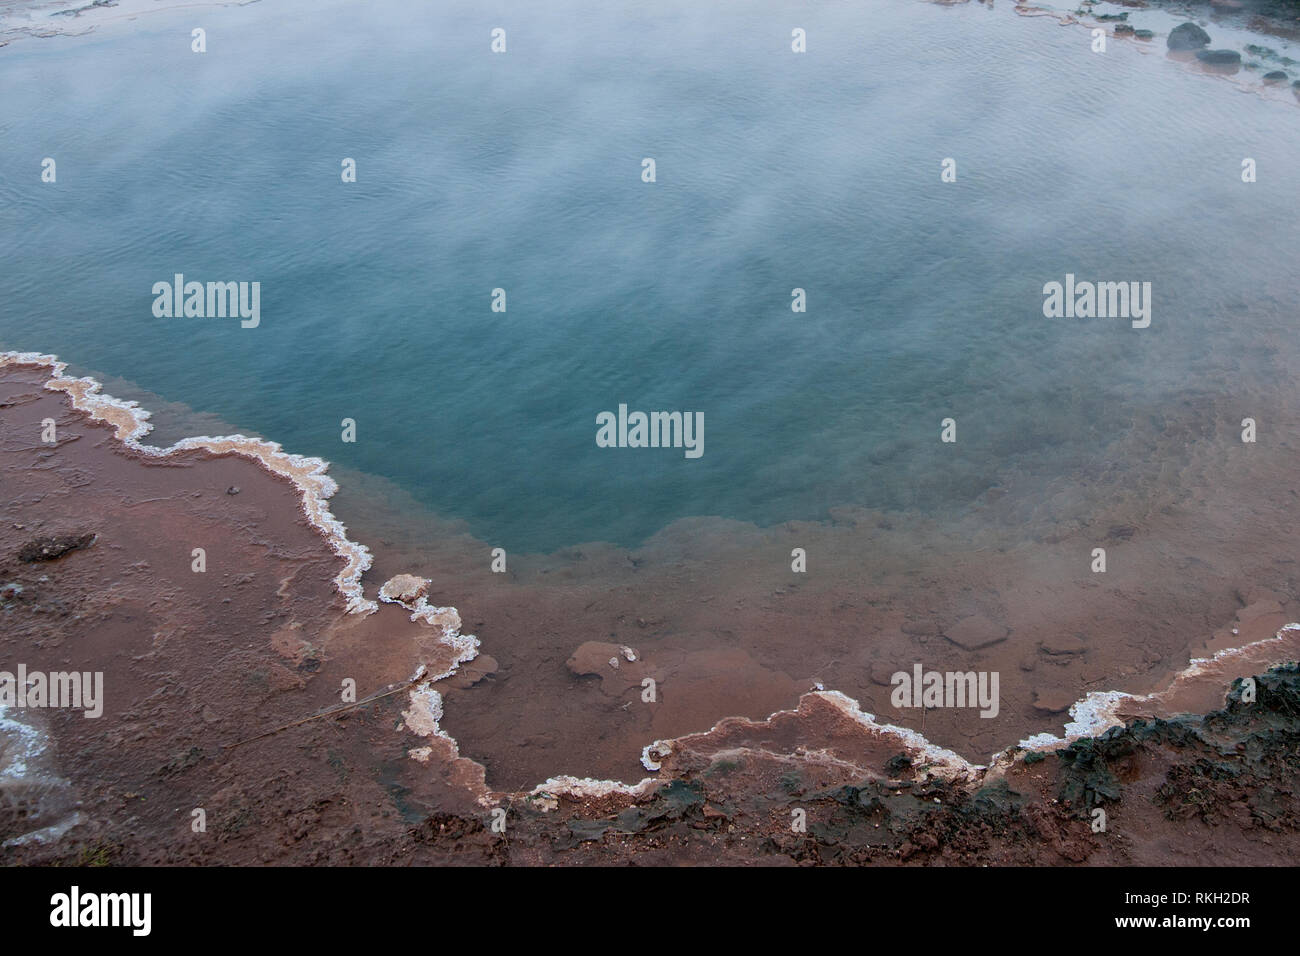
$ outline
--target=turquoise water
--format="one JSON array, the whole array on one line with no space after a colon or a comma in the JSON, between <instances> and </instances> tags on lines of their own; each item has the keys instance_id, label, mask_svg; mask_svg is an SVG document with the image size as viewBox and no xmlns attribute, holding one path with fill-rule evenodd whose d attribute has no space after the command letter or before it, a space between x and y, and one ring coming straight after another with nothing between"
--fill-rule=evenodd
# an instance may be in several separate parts
<instances>
[{"instance_id":1,"label":"turquoise water","mask_svg":"<svg viewBox=\"0 0 1300 956\"><path fill-rule=\"evenodd\" d=\"M822 517L841 504L954 514L1013 474L1024 488L1094 472L1130 430L1223 400L1284 382L1295 363L1300 117L1293 99L1262 99L1121 40L1093 55L1086 30L970 4L660 4L634 14L613 6L267 2L250 7L152 16L86 37L22 42L0 52L0 347L50 352L277 439L289 449L388 477L495 545L539 551L595 539L633 545L680 516L721 515L765 524ZM595 415L618 407L705 413L705 455L692 461L675 449L597 449ZM261 282L261 326L248 330L232 319L154 318L151 287L179 272L194 280ZM1044 319L1042 285L1065 277L1153 283L1153 321ZM489 31L507 28L508 53L489 53ZM790 53L790 29L808 30L809 53ZM189 30L207 28L208 53L190 53ZM958 419L957 444L939 442L941 418ZM358 183L340 183L341 158L357 159ZM57 159L58 183L40 182L42 157ZM1259 182L1241 182L1242 157L1257 160ZM957 159L957 183L940 182L942 158ZM358 442L339 441L342 418L357 420ZM493 288L507 289L508 312L490 311ZM642 158L656 159L658 182L641 182ZM807 290L808 312L790 311L794 287Z\"/></svg>"}]
</instances>

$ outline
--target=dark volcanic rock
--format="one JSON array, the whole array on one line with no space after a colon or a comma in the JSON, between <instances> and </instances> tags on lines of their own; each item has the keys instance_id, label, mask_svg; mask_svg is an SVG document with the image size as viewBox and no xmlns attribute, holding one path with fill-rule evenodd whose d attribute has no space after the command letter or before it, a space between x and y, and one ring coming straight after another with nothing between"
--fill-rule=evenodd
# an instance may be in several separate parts
<instances>
[{"instance_id":1,"label":"dark volcanic rock","mask_svg":"<svg viewBox=\"0 0 1300 956\"><path fill-rule=\"evenodd\" d=\"M1110 769L1107 758L1113 756L1119 742L1119 734L1109 733L1101 738L1086 738L1075 741L1066 748L1056 752L1062 763L1059 798L1076 807L1092 808L1100 803L1118 801L1122 795L1120 781Z\"/></svg>"},{"instance_id":2,"label":"dark volcanic rock","mask_svg":"<svg viewBox=\"0 0 1300 956\"><path fill-rule=\"evenodd\" d=\"M1284 71L1279 70L1272 71L1264 75L1263 82L1270 84L1277 84L1284 83L1289 79L1288 74Z\"/></svg>"},{"instance_id":3,"label":"dark volcanic rock","mask_svg":"<svg viewBox=\"0 0 1300 956\"><path fill-rule=\"evenodd\" d=\"M1117 23L1114 29L1115 36L1132 35L1136 32L1134 28L1126 23Z\"/></svg>"},{"instance_id":4,"label":"dark volcanic rock","mask_svg":"<svg viewBox=\"0 0 1300 956\"><path fill-rule=\"evenodd\" d=\"M18 553L19 560L25 562L52 561L71 551L87 547L95 539L93 532L82 535L62 535L35 539L22 546Z\"/></svg>"},{"instance_id":5,"label":"dark volcanic rock","mask_svg":"<svg viewBox=\"0 0 1300 956\"><path fill-rule=\"evenodd\" d=\"M1170 34L1167 41L1168 48L1172 50L1197 50L1208 45L1211 39L1208 33L1194 23L1190 22L1185 22L1176 27Z\"/></svg>"},{"instance_id":6,"label":"dark volcanic rock","mask_svg":"<svg viewBox=\"0 0 1300 956\"><path fill-rule=\"evenodd\" d=\"M1148 41L1154 39L1155 35L1154 31L1147 29L1139 29L1135 31L1136 39Z\"/></svg>"}]
</instances>

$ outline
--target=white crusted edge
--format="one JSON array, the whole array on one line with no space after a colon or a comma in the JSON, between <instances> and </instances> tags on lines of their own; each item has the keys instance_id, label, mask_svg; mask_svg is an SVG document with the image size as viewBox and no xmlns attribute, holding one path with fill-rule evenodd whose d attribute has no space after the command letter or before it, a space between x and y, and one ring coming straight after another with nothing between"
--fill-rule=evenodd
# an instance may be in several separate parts
<instances>
[{"instance_id":1,"label":"white crusted edge","mask_svg":"<svg viewBox=\"0 0 1300 956\"><path fill-rule=\"evenodd\" d=\"M1063 737L1041 733L1020 741L1017 747L1022 750L1039 751L1061 748L1078 739L1100 736L1112 728L1123 725L1124 719L1117 714L1120 706L1126 703L1142 705L1155 702L1182 681L1199 676L1211 665L1228 658L1243 656L1247 652L1271 643L1282 643L1283 632L1300 631L1300 623L1285 624L1272 638L1266 638L1237 647L1220 650L1208 658L1193 658L1185 669L1178 673L1166 689L1146 695L1134 695L1117 691L1093 692L1071 705L1069 709L1071 720L1065 724ZM1004 751L994 756L995 760L1009 752Z\"/></svg>"},{"instance_id":2,"label":"white crusted edge","mask_svg":"<svg viewBox=\"0 0 1300 956\"><path fill-rule=\"evenodd\" d=\"M270 472L290 479L300 492L302 509L311 524L324 536L334 552L344 560L344 567L335 578L335 585L345 600L349 613L370 614L379 606L365 597L360 578L373 562L369 548L348 539L345 526L330 512L327 502L338 490L338 484L326 474L328 463L323 459L286 453L277 442L240 435L188 437L164 449L141 441L152 429L149 419L152 415L136 402L120 400L102 393L102 384L89 377L75 378L64 375L68 365L53 355L30 352L0 352L0 366L29 365L47 368L51 377L43 384L46 389L67 393L74 408L115 427L115 437L129 447L152 457L163 457L182 450L204 449L217 454L232 453L253 459Z\"/></svg>"},{"instance_id":3,"label":"white crusted edge","mask_svg":"<svg viewBox=\"0 0 1300 956\"><path fill-rule=\"evenodd\" d=\"M347 538L346 527L330 512L327 502L339 490L336 482L326 474L329 464L323 459L286 453L277 442L240 435L187 437L164 449L141 441L152 430L151 413L136 402L117 399L103 393L101 383L90 377L75 378L65 375L67 364L53 355L34 352L0 352L0 367L23 365L47 369L49 376L43 387L67 394L74 408L114 427L115 438L125 445L151 457L163 457L181 450L203 449L218 454L238 454L255 460L269 472L289 478L299 491L303 513L345 563L334 582L346 602L347 612L365 615L378 610L378 604L364 595L361 577L373 562L368 548ZM438 726L442 716L442 696L427 685L454 674L460 665L476 657L480 645L476 636L460 634L461 619L455 607L431 606L423 596L409 605L386 595L387 582L380 588L382 601L401 604L411 612L411 620L440 629L440 640L452 650L453 660L446 671L430 676L422 663L411 680L421 681L410 693L411 709L404 713L409 727L420 736L435 735L449 741L458 756L458 744Z\"/></svg>"},{"instance_id":4,"label":"white crusted edge","mask_svg":"<svg viewBox=\"0 0 1300 956\"><path fill-rule=\"evenodd\" d=\"M329 464L322 459L285 453L279 443L240 435L219 437L199 436L182 439L165 450L139 441L152 430L149 412L133 401L124 401L102 394L102 384L91 378L65 377L67 365L55 356L33 352L0 352L0 365L42 365L52 372L44 387L68 394L74 407L115 426L117 439L147 455L162 457L180 450L203 449L218 453L236 453L255 459L269 471L289 478L301 492L303 512L346 564L334 580L351 613L371 614L379 605L365 597L359 578L373 563L369 549L347 538L345 526L328 510L327 501L338 491L338 484L325 473ZM1115 712L1122 702L1148 702L1159 694L1138 696L1116 691L1092 692L1070 706L1064 737L1043 733L1021 740L1016 746L993 755L991 763L997 763L1014 749L1037 751L1058 748L1083 737L1095 737L1124 722ZM812 691L870 729L893 737L936 769L964 775L988 769L934 744L917 732L890 724L879 724L874 715L861 710L859 703L840 691ZM579 798L614 793L641 795L656 778L645 778L634 786L616 781L564 776L551 778L531 791L529 795L560 792ZM410 692L412 709L404 713L409 729L423 736L436 735L456 744L438 725L442 715L442 696L425 682ZM444 623L442 638L456 653L456 659L445 673L426 679L431 683L453 674L459 665L476 657L479 641L472 635L459 635L459 614L454 627ZM1174 681L1200 674L1207 664L1281 638L1280 632L1275 637L1218 652L1210 658L1193 659ZM641 761L648 771L660 770L659 759L671 753L673 740L657 740L642 749ZM430 606L422 596L411 609L412 619L435 625L438 614L456 609ZM1285 624L1281 631L1300 630L1300 623ZM768 719L796 712L776 711ZM712 733L721 721L708 731L677 739Z\"/></svg>"},{"instance_id":5,"label":"white crusted edge","mask_svg":"<svg viewBox=\"0 0 1300 956\"><path fill-rule=\"evenodd\" d=\"M1282 626L1274 637L1219 651L1210 657L1192 659L1166 689L1147 695L1134 695L1117 691L1091 692L1068 709L1072 720L1064 725L1064 736L1039 733L993 755L988 764L974 764L952 751L934 744L918 732L891 724L880 724L875 716L862 710L858 702L839 691L816 690L800 696L800 702L811 694L822 698L865 727L883 736L892 737L915 757L920 757L927 769L945 777L971 776L1013 761L1016 751L1043 751L1061 748L1078 739L1098 736L1125 722L1118 714L1119 706L1126 702L1144 704L1156 701L1180 682L1201 675L1208 665L1284 640L1283 632L1300 630L1300 622ZM531 791L530 796L564 794L579 798L617 793L641 796L658 778L646 778L634 785L608 780L594 780L590 778L556 777ZM641 763L650 772L661 770L661 761L672 753L677 742L704 736L719 730L722 724L738 718L725 717L708 730L655 741L642 749ZM758 724L798 713L796 709L776 711Z\"/></svg>"}]
</instances>

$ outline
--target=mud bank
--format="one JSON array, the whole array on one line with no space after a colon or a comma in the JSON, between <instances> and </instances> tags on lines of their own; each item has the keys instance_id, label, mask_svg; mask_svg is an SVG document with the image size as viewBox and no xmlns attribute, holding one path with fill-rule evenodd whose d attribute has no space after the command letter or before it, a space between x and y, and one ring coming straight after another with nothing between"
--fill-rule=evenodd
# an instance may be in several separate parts
<instances>
[{"instance_id":1,"label":"mud bank","mask_svg":"<svg viewBox=\"0 0 1300 956\"><path fill-rule=\"evenodd\" d=\"M475 658L454 609L429 602L447 586L422 575L391 574L372 601L352 567L364 551L330 514L324 465L247 438L190 439L163 450L142 443L148 419L139 408L102 396L93 381L67 378L49 357L10 355L0 369L0 474L8 491L0 524L0 659L38 669L104 672L107 699L102 719L67 710L7 711L0 835L6 863L618 862L902 862L938 858L962 862L1174 862L1200 858L1204 846L1250 863L1280 861L1295 849L1296 670L1284 665L1300 656L1300 628L1283 625L1282 600L1257 595L1154 694L1097 693L1074 703L1052 733L1003 740L988 761L974 761L837 693L785 684L792 705L748 718L727 714L675 735L643 735L630 757L644 762L626 783L567 774L555 766L518 789L492 784L443 727L462 699L494 679L496 660ZM570 657L566 680L593 670L615 699L657 665L630 644L594 645ZM734 674L743 657L712 649L691 665L729 675L730 693L743 697ZM1091 810L1108 809L1110 830L1093 834ZM1254 700L1244 702L1240 678L1258 674ZM355 681L359 706L343 700L344 681ZM492 830L492 810L505 810L505 833ZM194 548L204 549L204 571L196 570Z\"/></svg>"},{"instance_id":2,"label":"mud bank","mask_svg":"<svg viewBox=\"0 0 1300 956\"><path fill-rule=\"evenodd\" d=\"M4 580L0 659L32 670L103 672L104 716L86 720L79 711L6 709L5 718L18 724L5 747L22 738L42 763L10 764L5 786L13 808L3 827L5 841L25 836L77 803L90 830L105 825L139 834L148 859L178 859L203 850L205 834L189 833L192 810L212 811L245 801L242 790L307 772L340 773L351 758L368 770L358 790L379 786L369 776L387 752L404 770L409 763L397 726L402 695L474 657L476 640L460 634L458 614L398 588L367 599L358 581L369 554L351 543L327 506L333 487L321 462L285 454L271 443L239 436L185 440L165 450L146 445L147 416L140 408L101 395L95 382L62 376L62 366L49 357L9 354L0 365L0 406L5 504L0 530L0 576ZM441 764L421 771L413 786L443 792L452 807L481 791L481 767L458 758L453 743L439 736ZM312 723L371 731L320 737ZM55 780L64 781L57 812L43 802ZM349 702L384 693L386 706L346 707ZM313 737L319 749L303 770L301 746ZM34 542L78 541L76 548L34 548ZM296 725L289 737L265 734L286 724ZM345 707L327 720L297 722Z\"/></svg>"}]
</instances>

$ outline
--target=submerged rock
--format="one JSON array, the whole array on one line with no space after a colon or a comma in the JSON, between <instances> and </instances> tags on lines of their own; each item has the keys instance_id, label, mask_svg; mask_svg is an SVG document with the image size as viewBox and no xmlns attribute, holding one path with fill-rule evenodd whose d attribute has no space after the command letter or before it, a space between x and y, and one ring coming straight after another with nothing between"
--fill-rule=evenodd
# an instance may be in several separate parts
<instances>
[{"instance_id":1,"label":"submerged rock","mask_svg":"<svg viewBox=\"0 0 1300 956\"><path fill-rule=\"evenodd\" d=\"M1266 84L1281 84L1286 82L1289 78L1288 74L1284 71L1279 70L1272 71L1264 75L1263 80Z\"/></svg>"},{"instance_id":2,"label":"submerged rock","mask_svg":"<svg viewBox=\"0 0 1300 956\"><path fill-rule=\"evenodd\" d=\"M1134 34L1136 39L1147 41L1154 39L1155 35L1154 31L1147 29L1137 29Z\"/></svg>"},{"instance_id":3,"label":"submerged rock","mask_svg":"<svg viewBox=\"0 0 1300 956\"><path fill-rule=\"evenodd\" d=\"M1040 689L1035 691L1033 699L1033 706L1036 711L1045 714L1057 714L1065 712L1077 701L1079 695L1074 690L1059 689Z\"/></svg>"},{"instance_id":4,"label":"submerged rock","mask_svg":"<svg viewBox=\"0 0 1300 956\"><path fill-rule=\"evenodd\" d=\"M587 641L580 645L567 660L566 665L570 672L578 676L596 675L601 676L619 669L619 660L620 646L612 643L595 641Z\"/></svg>"},{"instance_id":5,"label":"submerged rock","mask_svg":"<svg viewBox=\"0 0 1300 956\"><path fill-rule=\"evenodd\" d=\"M967 650L979 650L1006 640L1009 630L1005 626L991 621L983 616L976 615L964 618L953 625L944 629L943 636L953 643Z\"/></svg>"},{"instance_id":6,"label":"submerged rock","mask_svg":"<svg viewBox=\"0 0 1300 956\"><path fill-rule=\"evenodd\" d=\"M1217 50L1200 50L1196 55L1198 60L1206 64L1222 66L1227 65L1241 65L1241 54L1235 50L1219 49Z\"/></svg>"},{"instance_id":7,"label":"submerged rock","mask_svg":"<svg viewBox=\"0 0 1300 956\"><path fill-rule=\"evenodd\" d=\"M1117 23L1114 28L1114 33L1116 36L1131 35L1135 34L1135 28L1126 23Z\"/></svg>"},{"instance_id":8,"label":"submerged rock","mask_svg":"<svg viewBox=\"0 0 1300 956\"><path fill-rule=\"evenodd\" d=\"M1185 22L1174 28L1168 38L1167 43L1169 50L1197 50L1208 45L1211 39L1207 32L1191 21Z\"/></svg>"}]
</instances>

